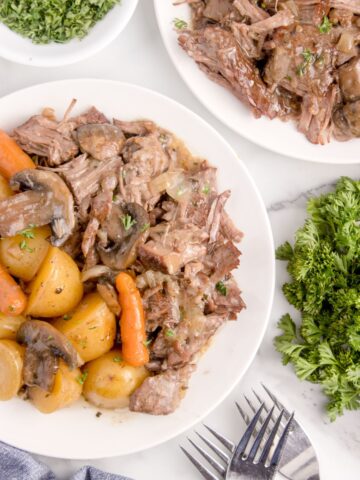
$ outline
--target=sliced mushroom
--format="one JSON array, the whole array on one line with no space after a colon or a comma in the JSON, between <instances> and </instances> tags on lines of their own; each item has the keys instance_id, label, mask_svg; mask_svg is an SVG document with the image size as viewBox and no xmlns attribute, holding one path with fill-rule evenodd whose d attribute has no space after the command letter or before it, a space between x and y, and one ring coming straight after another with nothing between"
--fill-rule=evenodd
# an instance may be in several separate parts
<instances>
[{"instance_id":1,"label":"sliced mushroom","mask_svg":"<svg viewBox=\"0 0 360 480\"><path fill-rule=\"evenodd\" d=\"M55 377L58 367L58 362L59 358L63 359L70 369L76 368L79 364L79 358L77 352L68 339L48 322L37 320L26 320L20 327L17 334L17 340L21 343L26 345L23 376L24 376L24 383L28 386L32 386L36 385L45 390L51 392L53 388Z\"/></svg>"},{"instance_id":2,"label":"sliced mushroom","mask_svg":"<svg viewBox=\"0 0 360 480\"><path fill-rule=\"evenodd\" d=\"M108 124L88 124L79 127L77 130L77 138L82 152L86 152L96 159L102 161L119 155L125 141L125 137L121 129L114 125Z\"/></svg>"},{"instance_id":3,"label":"sliced mushroom","mask_svg":"<svg viewBox=\"0 0 360 480\"><path fill-rule=\"evenodd\" d=\"M124 209L122 218L128 218L131 225L126 227L123 225L124 236L116 242L115 242L113 246L106 248L98 245L98 253L103 264L114 270L119 270L124 269L131 265L136 260L137 250L138 246L146 241L148 235L149 217L146 211L138 203L128 203Z\"/></svg>"},{"instance_id":4,"label":"sliced mushroom","mask_svg":"<svg viewBox=\"0 0 360 480\"><path fill-rule=\"evenodd\" d=\"M103 299L112 313L113 313L117 316L120 316L121 310L120 303L119 305L118 295L113 285L105 280L101 279L97 286L97 290L100 295Z\"/></svg>"},{"instance_id":5,"label":"sliced mushroom","mask_svg":"<svg viewBox=\"0 0 360 480\"><path fill-rule=\"evenodd\" d=\"M347 102L356 100L360 98L360 56L353 59L349 62L342 66L338 69L339 77L339 82L341 91L344 98Z\"/></svg>"},{"instance_id":6,"label":"sliced mushroom","mask_svg":"<svg viewBox=\"0 0 360 480\"><path fill-rule=\"evenodd\" d=\"M350 102L343 105L336 109L333 115L334 124L335 124L334 134L336 139L340 141L344 141L348 140L353 137L360 137L360 100L354 102Z\"/></svg>"},{"instance_id":7,"label":"sliced mushroom","mask_svg":"<svg viewBox=\"0 0 360 480\"><path fill-rule=\"evenodd\" d=\"M73 197L65 183L56 173L37 169L26 169L14 175L11 179L10 184L14 190L26 189L30 190L4 200L0 204L0 211L4 211L4 215L0 215L0 236L11 236L30 225L41 226L50 223L53 234L50 241L56 246L62 246L70 236L75 226L75 218ZM14 206L16 206L16 212L11 211Z\"/></svg>"}]
</instances>

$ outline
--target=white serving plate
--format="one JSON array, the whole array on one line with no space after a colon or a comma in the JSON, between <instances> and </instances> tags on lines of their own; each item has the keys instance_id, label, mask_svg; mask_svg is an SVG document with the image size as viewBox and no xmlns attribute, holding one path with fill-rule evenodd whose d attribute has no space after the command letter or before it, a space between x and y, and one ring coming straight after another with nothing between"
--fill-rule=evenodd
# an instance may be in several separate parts
<instances>
[{"instance_id":1,"label":"white serving plate","mask_svg":"<svg viewBox=\"0 0 360 480\"><path fill-rule=\"evenodd\" d=\"M202 357L190 383L190 387L180 407L174 414L160 417L130 412L126 409L106 412L99 418L95 416L97 409L83 402L49 415L41 414L28 402L17 399L0 403L0 440L34 453L56 457L76 459L91 459L121 455L140 451L170 439L193 425L218 405L230 392L250 365L262 340L268 322L274 291L274 246L268 218L263 202L245 166L232 149L214 129L189 110L169 98L137 86L102 80L70 80L39 85L22 90L0 99L0 128L10 130L47 106L54 107L60 119L72 98L78 99L75 115L93 104L110 118L114 116L126 120L149 118L173 132L184 141L193 153L208 159L211 164L218 167L219 189L231 188L232 194L228 206L228 211L237 224L246 234L241 245L242 254L240 270L235 272L248 307L241 314L237 322L228 322L214 338L210 347Z\"/></svg>"},{"instance_id":2,"label":"white serving plate","mask_svg":"<svg viewBox=\"0 0 360 480\"><path fill-rule=\"evenodd\" d=\"M0 56L16 63L42 67L50 67L61 66L71 64L87 58L103 49L116 38L129 22L138 4L138 0L122 0L120 4L116 6L100 21L91 29L88 35L81 40L75 39L67 43L61 44L53 43L46 45L38 45L33 43L28 39L12 31L0 22Z\"/></svg>"},{"instance_id":3,"label":"white serving plate","mask_svg":"<svg viewBox=\"0 0 360 480\"><path fill-rule=\"evenodd\" d=\"M338 142L334 140L329 144L324 146L310 144L304 135L298 132L293 122L283 122L277 119L271 120L267 118L255 119L248 108L240 102L237 98L224 88L211 81L198 67L196 63L189 57L177 43L177 35L174 29L173 22L175 18L180 18L190 23L190 8L187 4L175 5L173 0L154 0L154 4L158 23L164 43L172 61L178 72L193 93L205 107L222 122L237 133L258 145L286 156L316 162L340 164L360 163L360 139L354 139L347 142Z\"/></svg>"}]
</instances>

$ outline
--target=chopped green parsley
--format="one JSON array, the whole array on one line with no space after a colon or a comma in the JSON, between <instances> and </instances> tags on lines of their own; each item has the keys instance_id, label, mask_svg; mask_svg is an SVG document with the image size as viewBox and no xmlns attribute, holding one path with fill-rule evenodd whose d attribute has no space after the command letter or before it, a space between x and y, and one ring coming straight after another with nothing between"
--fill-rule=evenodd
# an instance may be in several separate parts
<instances>
[{"instance_id":1,"label":"chopped green parsley","mask_svg":"<svg viewBox=\"0 0 360 480\"><path fill-rule=\"evenodd\" d=\"M227 294L227 288L223 281L220 281L216 283L215 287L216 289L221 295L226 296Z\"/></svg>"},{"instance_id":2,"label":"chopped green parsley","mask_svg":"<svg viewBox=\"0 0 360 480\"><path fill-rule=\"evenodd\" d=\"M132 216L128 214L127 214L123 216L122 215L121 220L123 225L126 231L128 231L132 226L136 224L136 220L132 218Z\"/></svg>"},{"instance_id":3,"label":"chopped green parsley","mask_svg":"<svg viewBox=\"0 0 360 480\"><path fill-rule=\"evenodd\" d=\"M108 13L115 5L120 3L120 0L2 0L0 3L0 22L4 23L7 27L25 37L29 38L33 43L40 44L47 44L52 42L59 43L64 43L72 39L77 38L81 39L87 35L90 29Z\"/></svg>"},{"instance_id":4,"label":"chopped green parsley","mask_svg":"<svg viewBox=\"0 0 360 480\"><path fill-rule=\"evenodd\" d=\"M332 24L327 16L325 15L322 20L321 24L318 27L320 33L326 34L330 32L332 28Z\"/></svg>"},{"instance_id":5,"label":"chopped green parsley","mask_svg":"<svg viewBox=\"0 0 360 480\"><path fill-rule=\"evenodd\" d=\"M85 382L88 376L88 371L84 371L83 373L76 378L76 381L81 385L83 385Z\"/></svg>"},{"instance_id":6,"label":"chopped green parsley","mask_svg":"<svg viewBox=\"0 0 360 480\"><path fill-rule=\"evenodd\" d=\"M179 30L180 30L184 29L188 27L188 23L185 21L181 19L177 18L176 17L173 21L175 27Z\"/></svg>"}]
</instances>

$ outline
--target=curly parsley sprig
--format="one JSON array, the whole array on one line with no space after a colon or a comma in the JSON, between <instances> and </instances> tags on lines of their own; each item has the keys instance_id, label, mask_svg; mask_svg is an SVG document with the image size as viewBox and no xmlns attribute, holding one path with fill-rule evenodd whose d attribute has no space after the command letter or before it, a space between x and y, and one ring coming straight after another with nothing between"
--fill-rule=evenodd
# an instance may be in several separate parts
<instances>
[{"instance_id":1,"label":"curly parsley sprig","mask_svg":"<svg viewBox=\"0 0 360 480\"><path fill-rule=\"evenodd\" d=\"M297 327L289 314L283 315L277 326L284 332L275 339L275 347L282 355L284 365L291 362L298 377L322 385L324 393L330 398L327 408L331 421L347 409L351 410L360 408L360 181L354 181L348 178L341 178L337 184L335 191L309 200L307 209L309 215L303 227L296 232L294 248L287 241L277 249L277 258L288 262L287 268L292 280L282 286L286 299L301 313L301 323Z\"/></svg>"}]
</instances>

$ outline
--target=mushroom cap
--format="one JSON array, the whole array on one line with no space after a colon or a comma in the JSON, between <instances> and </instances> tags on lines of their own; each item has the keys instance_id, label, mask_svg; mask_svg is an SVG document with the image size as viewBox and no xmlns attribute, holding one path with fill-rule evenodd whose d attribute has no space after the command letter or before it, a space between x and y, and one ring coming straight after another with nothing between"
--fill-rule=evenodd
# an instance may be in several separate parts
<instances>
[{"instance_id":1,"label":"mushroom cap","mask_svg":"<svg viewBox=\"0 0 360 480\"><path fill-rule=\"evenodd\" d=\"M43 225L50 222L44 222L45 213L47 213L47 219L51 214L51 226L53 234L51 241L53 245L60 246L64 244L74 230L75 224L74 202L72 194L64 182L57 173L38 169L26 169L14 175L10 180L10 184L14 190L24 189L47 194L49 198L46 206L47 212L41 213L34 209L34 217L27 223L37 226Z\"/></svg>"},{"instance_id":2,"label":"mushroom cap","mask_svg":"<svg viewBox=\"0 0 360 480\"><path fill-rule=\"evenodd\" d=\"M26 320L20 327L17 333L17 341L26 345L24 361L24 383L29 386L36 385L47 391L51 391L53 387L56 373L58 366L58 359L62 358L71 370L75 368L79 365L79 358L77 352L69 340L60 332L48 322L37 320Z\"/></svg>"},{"instance_id":3,"label":"mushroom cap","mask_svg":"<svg viewBox=\"0 0 360 480\"><path fill-rule=\"evenodd\" d=\"M119 155L125 141L125 136L120 128L111 124L88 124L78 127L77 132L77 139L81 149L81 151L89 154L94 158L101 161L104 161L108 159Z\"/></svg>"},{"instance_id":4,"label":"mushroom cap","mask_svg":"<svg viewBox=\"0 0 360 480\"><path fill-rule=\"evenodd\" d=\"M148 236L148 229L143 230L145 226L149 225L149 218L148 214L142 206L136 203L128 203L123 209L124 214L130 215L133 221L132 226L127 230L124 229L124 236L118 240L110 247L105 247L98 245L97 249L102 263L113 270L118 271L127 268L135 261L137 253L137 246L145 242Z\"/></svg>"}]
</instances>

